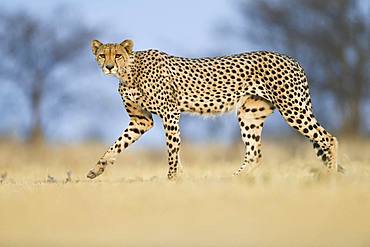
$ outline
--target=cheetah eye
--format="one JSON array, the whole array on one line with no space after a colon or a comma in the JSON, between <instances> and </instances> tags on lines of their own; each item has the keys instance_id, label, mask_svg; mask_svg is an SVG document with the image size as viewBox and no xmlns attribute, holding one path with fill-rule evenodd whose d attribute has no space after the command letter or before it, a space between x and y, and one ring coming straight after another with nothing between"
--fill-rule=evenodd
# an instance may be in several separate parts
<instances>
[{"instance_id":1,"label":"cheetah eye","mask_svg":"<svg viewBox=\"0 0 370 247\"><path fill-rule=\"evenodd\" d=\"M99 57L101 58L105 58L105 54L100 54Z\"/></svg>"},{"instance_id":2,"label":"cheetah eye","mask_svg":"<svg viewBox=\"0 0 370 247\"><path fill-rule=\"evenodd\" d=\"M116 54L115 57L117 59L122 57L122 55L120 54Z\"/></svg>"}]
</instances>

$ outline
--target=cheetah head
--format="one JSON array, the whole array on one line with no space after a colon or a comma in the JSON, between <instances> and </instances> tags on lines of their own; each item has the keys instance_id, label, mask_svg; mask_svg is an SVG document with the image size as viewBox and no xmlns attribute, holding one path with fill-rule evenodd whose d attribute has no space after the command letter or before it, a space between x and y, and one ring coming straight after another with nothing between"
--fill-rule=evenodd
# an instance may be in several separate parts
<instances>
[{"instance_id":1,"label":"cheetah head","mask_svg":"<svg viewBox=\"0 0 370 247\"><path fill-rule=\"evenodd\" d=\"M92 51L96 58L97 63L101 68L104 74L108 75L119 76L120 72L128 67L129 61L129 56L132 52L133 44L133 40L126 40L118 44L104 44L97 40L92 40L91 45Z\"/></svg>"}]
</instances>

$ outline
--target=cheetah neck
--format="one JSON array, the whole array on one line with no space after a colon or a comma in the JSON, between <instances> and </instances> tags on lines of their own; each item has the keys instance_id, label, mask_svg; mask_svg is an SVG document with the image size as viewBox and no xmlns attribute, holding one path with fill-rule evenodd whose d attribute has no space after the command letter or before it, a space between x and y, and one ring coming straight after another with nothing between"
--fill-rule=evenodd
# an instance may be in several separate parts
<instances>
[{"instance_id":1,"label":"cheetah neck","mask_svg":"<svg viewBox=\"0 0 370 247\"><path fill-rule=\"evenodd\" d=\"M132 52L129 56L129 57L125 66L120 68L118 74L118 78L120 81L120 86L123 86L129 88L135 87L136 76L137 72L135 64L135 52Z\"/></svg>"}]
</instances>

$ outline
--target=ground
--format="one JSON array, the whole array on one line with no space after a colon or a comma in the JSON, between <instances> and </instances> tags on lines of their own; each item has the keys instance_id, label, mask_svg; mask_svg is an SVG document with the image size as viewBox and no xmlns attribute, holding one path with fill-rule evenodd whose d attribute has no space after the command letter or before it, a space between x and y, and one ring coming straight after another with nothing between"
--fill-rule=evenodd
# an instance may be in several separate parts
<instances>
[{"instance_id":1,"label":"ground","mask_svg":"<svg viewBox=\"0 0 370 247\"><path fill-rule=\"evenodd\" d=\"M165 146L157 151L146 151L136 147L131 148L117 160L116 165L109 167L104 175L93 181L85 179L85 173L96 160L96 155L104 150L105 146L89 144L84 146L56 147L29 147L14 143L0 144L0 191L0 246L370 246L370 152L370 141L341 141L339 161L346 169L346 174L329 177L308 142L283 141L263 140L264 164L250 176L232 177L232 173L240 164L243 151L241 146L230 148L215 145L199 146L190 145L185 142L182 155L185 172L177 182L168 181L166 175L167 167ZM66 183L67 171L71 171L71 181Z\"/></svg>"}]
</instances>

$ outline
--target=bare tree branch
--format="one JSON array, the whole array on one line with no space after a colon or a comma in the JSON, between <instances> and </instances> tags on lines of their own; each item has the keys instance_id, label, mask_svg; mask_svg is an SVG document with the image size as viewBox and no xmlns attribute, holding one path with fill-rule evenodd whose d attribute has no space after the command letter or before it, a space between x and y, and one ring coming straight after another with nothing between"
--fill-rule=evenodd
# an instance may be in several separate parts
<instances>
[{"instance_id":1,"label":"bare tree branch","mask_svg":"<svg viewBox=\"0 0 370 247\"><path fill-rule=\"evenodd\" d=\"M358 134L363 123L361 103L370 96L370 74L369 70L370 60L370 10L362 8L363 0L299 0L295 1L289 0L260 0L258 1L240 1L238 8L245 23L245 28L237 33L239 37L248 41L253 40L259 44L265 44L296 57L304 63L313 88L325 95L329 93L340 107L342 118L342 132Z\"/></svg>"},{"instance_id":2,"label":"bare tree branch","mask_svg":"<svg viewBox=\"0 0 370 247\"><path fill-rule=\"evenodd\" d=\"M67 23L61 28L55 28L55 24L51 21L44 21L28 14L25 12L18 12L14 13L2 13L0 16L0 48L3 58L0 64L0 77L11 81L19 87L24 93L30 103L32 113L33 121L30 138L31 141L43 139L42 120L40 109L45 97L46 88L50 88L55 92L60 92L63 90L56 88L57 84L53 83L52 74L59 68L67 64L70 64L80 57L82 49L87 46L94 32L86 27L78 20L63 20Z\"/></svg>"}]
</instances>

